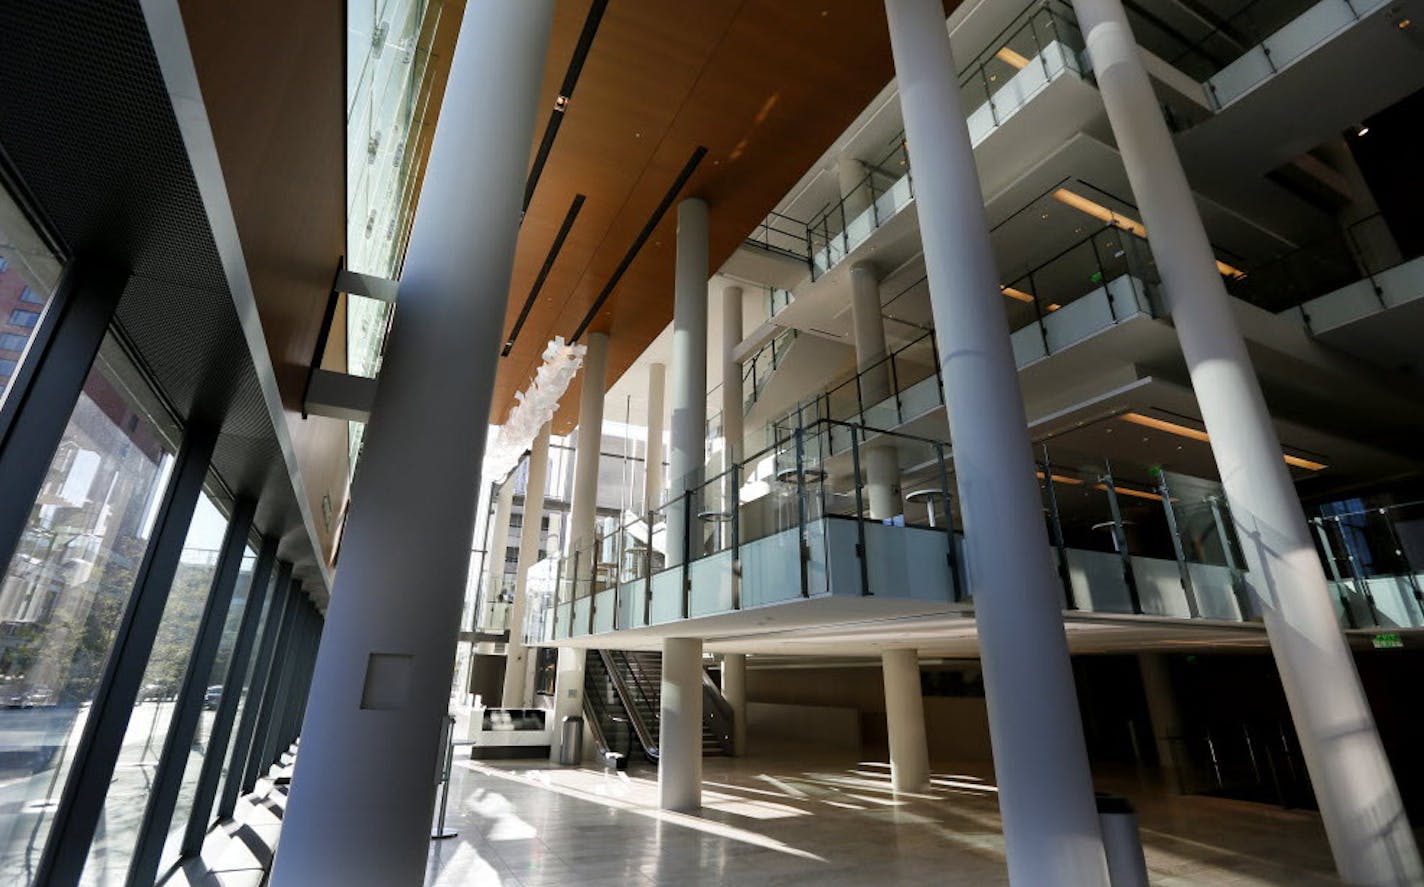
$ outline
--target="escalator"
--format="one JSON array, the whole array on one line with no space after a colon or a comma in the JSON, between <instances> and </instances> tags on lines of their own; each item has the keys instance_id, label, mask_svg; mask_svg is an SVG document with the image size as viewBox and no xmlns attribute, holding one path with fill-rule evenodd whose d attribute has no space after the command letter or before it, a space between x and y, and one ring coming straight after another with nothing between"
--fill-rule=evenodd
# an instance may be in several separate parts
<instances>
[{"instance_id":1,"label":"escalator","mask_svg":"<svg viewBox=\"0 0 1424 887\"><path fill-rule=\"evenodd\" d=\"M636 757L655 764L659 757L658 743L660 720L661 654L635 651L589 650L585 670L585 712L601 754L615 753L630 761ZM732 712L716 685L703 670L703 754L707 756L732 754Z\"/></svg>"}]
</instances>

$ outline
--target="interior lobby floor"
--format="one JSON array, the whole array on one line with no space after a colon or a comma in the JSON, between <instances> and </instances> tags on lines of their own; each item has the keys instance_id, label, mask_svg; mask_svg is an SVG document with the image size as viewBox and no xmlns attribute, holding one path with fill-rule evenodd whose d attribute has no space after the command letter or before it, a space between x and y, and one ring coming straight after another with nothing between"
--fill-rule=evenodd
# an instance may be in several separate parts
<instances>
[{"instance_id":1,"label":"interior lobby floor","mask_svg":"<svg viewBox=\"0 0 1424 887\"><path fill-rule=\"evenodd\" d=\"M928 792L895 796L890 788L888 764L845 756L810 758L802 750L704 760L703 808L695 814L664 813L657 808L656 771L649 768L621 775L592 768L554 768L540 762L457 760L452 781L447 823L459 836L431 844L426 887L464 885L743 884L776 885L900 884L1007 885L994 791L987 766L939 767ZM1129 796L1138 807L1151 882L1155 885L1291 885L1295 887L1337 884L1320 819L1316 813L1207 797L1175 797L1128 777L1098 779L1099 789Z\"/></svg>"}]
</instances>

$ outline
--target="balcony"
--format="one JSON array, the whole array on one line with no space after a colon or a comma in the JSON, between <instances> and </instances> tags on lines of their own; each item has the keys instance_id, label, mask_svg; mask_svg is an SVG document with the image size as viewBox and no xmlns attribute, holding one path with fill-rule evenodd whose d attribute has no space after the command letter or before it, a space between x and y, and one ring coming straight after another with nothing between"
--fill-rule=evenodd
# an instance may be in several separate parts
<instances>
[{"instance_id":1,"label":"balcony","mask_svg":"<svg viewBox=\"0 0 1424 887\"><path fill-rule=\"evenodd\" d=\"M781 626L811 627L866 619L973 613L972 595L965 582L963 541L954 500L954 474L946 443L821 418L785 434L764 450L672 498L654 515L628 515L587 548L536 564L530 574L528 642L541 644L684 623L690 632L739 632L774 620ZM1052 547L1043 553L1059 570L1065 609L1097 614L1238 622L1256 618L1243 590L1240 553L1218 485L1206 480L1046 450L1038 471ZM898 513L885 519L869 518L872 498L884 499L889 489Z\"/></svg>"},{"instance_id":2,"label":"balcony","mask_svg":"<svg viewBox=\"0 0 1424 887\"><path fill-rule=\"evenodd\" d=\"M1424 626L1424 501L1377 508L1341 511L1312 519L1319 553L1325 563L1341 623L1351 629L1415 628Z\"/></svg>"},{"instance_id":3,"label":"balcony","mask_svg":"<svg viewBox=\"0 0 1424 887\"><path fill-rule=\"evenodd\" d=\"M972 145L977 148L1051 85L1068 73L1081 81L1088 72L1081 58L1083 41L1069 10L1064 4L1048 3L1031 8L1013 22L961 75L960 88ZM812 280L818 279L841 262L874 233L914 201L913 177L902 134L882 157L867 165L867 174L860 183L809 221L805 228ZM1039 132L1036 137L1047 141L1047 134Z\"/></svg>"}]
</instances>

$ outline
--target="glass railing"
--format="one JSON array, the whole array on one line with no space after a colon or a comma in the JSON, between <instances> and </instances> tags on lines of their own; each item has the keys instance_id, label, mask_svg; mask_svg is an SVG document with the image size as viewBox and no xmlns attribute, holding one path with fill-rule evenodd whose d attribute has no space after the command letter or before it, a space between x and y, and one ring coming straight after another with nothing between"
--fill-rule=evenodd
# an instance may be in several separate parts
<instances>
[{"instance_id":1,"label":"glass railing","mask_svg":"<svg viewBox=\"0 0 1424 887\"><path fill-rule=\"evenodd\" d=\"M767 287L767 318L773 318L782 310L790 305L794 300L794 296L790 291L776 287Z\"/></svg>"},{"instance_id":2,"label":"glass railing","mask_svg":"<svg viewBox=\"0 0 1424 887\"><path fill-rule=\"evenodd\" d=\"M749 410L757 401L776 369L780 367L799 333L798 329L790 328L784 330L769 341L748 360L743 363L743 385L744 407Z\"/></svg>"},{"instance_id":3,"label":"glass railing","mask_svg":"<svg viewBox=\"0 0 1424 887\"><path fill-rule=\"evenodd\" d=\"M811 598L850 595L969 605L952 465L944 442L818 417L784 433L771 445L713 477L687 478L655 513L630 515L566 557L548 559L531 572L531 642L615 631ZM1220 485L1209 480L1045 448L1037 468L1051 553L1061 579L1064 609L1189 619L1250 620L1258 615L1245 590L1242 556Z\"/></svg>"},{"instance_id":4,"label":"glass railing","mask_svg":"<svg viewBox=\"0 0 1424 887\"><path fill-rule=\"evenodd\" d=\"M1059 75L1069 70L1082 75L1088 70L1082 60L1083 40L1068 6L1058 2L1046 2L1024 11L985 51L964 68L959 81L971 139L975 146ZM903 132L892 140L884 155L865 165L866 175L842 197L822 210L806 224L806 237L813 280L831 269L913 199L913 178Z\"/></svg>"},{"instance_id":5,"label":"glass railing","mask_svg":"<svg viewBox=\"0 0 1424 887\"><path fill-rule=\"evenodd\" d=\"M1320 515L1311 520L1318 550L1331 583L1342 623L1351 628L1408 628L1424 626L1424 501Z\"/></svg>"},{"instance_id":6,"label":"glass railing","mask_svg":"<svg viewBox=\"0 0 1424 887\"><path fill-rule=\"evenodd\" d=\"M1320 239L1250 267L1245 275L1227 282L1232 295L1274 312L1304 307L1310 301L1366 279L1381 305L1385 307L1383 274L1418 256L1416 252L1402 251L1383 216L1376 213ZM1305 319L1309 326L1310 318L1307 312Z\"/></svg>"},{"instance_id":7,"label":"glass railing","mask_svg":"<svg viewBox=\"0 0 1424 887\"><path fill-rule=\"evenodd\" d=\"M1135 316L1163 316L1165 311L1157 272L1147 242L1124 229L1108 224L1002 287L1016 360L1020 368ZM832 382L823 392L803 401L767 426L762 440L768 444L786 429L818 419L861 424L880 429L895 429L943 405L942 384L937 345L932 331L927 331L879 360ZM900 300L928 298L926 278L921 278L884 305L889 318Z\"/></svg>"},{"instance_id":8,"label":"glass railing","mask_svg":"<svg viewBox=\"0 0 1424 887\"><path fill-rule=\"evenodd\" d=\"M805 222L773 211L746 237L746 243L808 263L810 257Z\"/></svg>"}]
</instances>

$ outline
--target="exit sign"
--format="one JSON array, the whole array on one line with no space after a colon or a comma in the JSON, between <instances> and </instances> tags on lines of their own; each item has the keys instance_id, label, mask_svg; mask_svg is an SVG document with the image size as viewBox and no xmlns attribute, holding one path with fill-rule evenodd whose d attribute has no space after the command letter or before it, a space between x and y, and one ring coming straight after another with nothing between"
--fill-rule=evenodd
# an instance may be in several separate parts
<instances>
[{"instance_id":1,"label":"exit sign","mask_svg":"<svg viewBox=\"0 0 1424 887\"><path fill-rule=\"evenodd\" d=\"M1402 636L1397 633L1383 633L1372 636L1372 644L1375 649L1394 649L1404 647Z\"/></svg>"}]
</instances>

